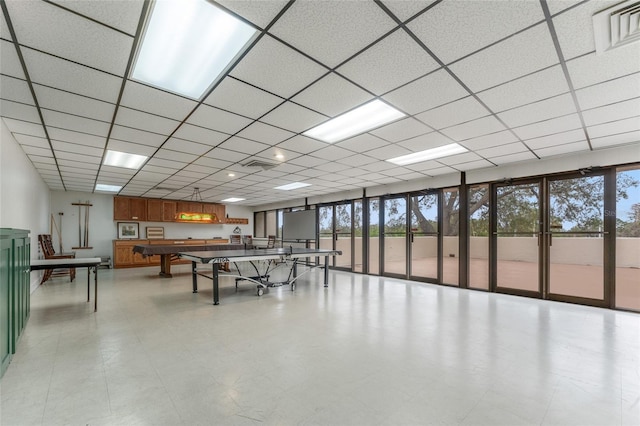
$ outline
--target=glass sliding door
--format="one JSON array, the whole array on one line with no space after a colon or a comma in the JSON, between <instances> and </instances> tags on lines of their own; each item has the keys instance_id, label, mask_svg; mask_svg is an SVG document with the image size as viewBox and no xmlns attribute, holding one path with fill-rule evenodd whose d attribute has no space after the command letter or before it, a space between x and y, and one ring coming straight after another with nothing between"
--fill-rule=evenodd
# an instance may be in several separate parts
<instances>
[{"instance_id":1,"label":"glass sliding door","mask_svg":"<svg viewBox=\"0 0 640 426\"><path fill-rule=\"evenodd\" d=\"M379 275L380 273L380 198L372 198L369 199L367 215L368 214L369 231L368 258L368 274Z\"/></svg>"},{"instance_id":2,"label":"glass sliding door","mask_svg":"<svg viewBox=\"0 0 640 426\"><path fill-rule=\"evenodd\" d=\"M616 210L617 224L616 222L615 295L614 306L617 308L631 310L640 312L640 166L636 166L622 169L618 169L616 179L616 191L617 195Z\"/></svg>"},{"instance_id":3,"label":"glass sliding door","mask_svg":"<svg viewBox=\"0 0 640 426\"><path fill-rule=\"evenodd\" d=\"M439 272L441 269L439 263L440 256L439 233L438 213L439 205L439 196L438 192L427 192L423 193L413 193L409 195L410 227L409 241L410 255L410 279L434 282L439 282Z\"/></svg>"},{"instance_id":4,"label":"glass sliding door","mask_svg":"<svg viewBox=\"0 0 640 426\"><path fill-rule=\"evenodd\" d=\"M342 256L334 256L335 260L334 267L350 270L352 269L352 206L350 202L348 203L334 205L334 211L335 217L334 222L335 226L334 231L334 249L342 251Z\"/></svg>"},{"instance_id":5,"label":"glass sliding door","mask_svg":"<svg viewBox=\"0 0 640 426\"><path fill-rule=\"evenodd\" d=\"M329 250L333 249L333 223L334 217L333 210L333 206L319 206L318 209L319 240L319 249L327 249ZM331 262L335 261L332 258Z\"/></svg>"},{"instance_id":6,"label":"glass sliding door","mask_svg":"<svg viewBox=\"0 0 640 426\"><path fill-rule=\"evenodd\" d=\"M594 299L602 302L605 298L604 249L604 175L579 176L548 180L548 215L545 226L548 255L547 267L548 271L548 298L553 299L567 300L567 297L556 296L569 296L577 302L586 302L578 299Z\"/></svg>"},{"instance_id":7,"label":"glass sliding door","mask_svg":"<svg viewBox=\"0 0 640 426\"><path fill-rule=\"evenodd\" d=\"M541 192L541 182L536 181L527 183L507 184L498 184L494 186L495 206L494 245L496 254L493 258L495 275L495 290L501 292L541 297L542 293L541 280L541 239L542 235Z\"/></svg>"},{"instance_id":8,"label":"glass sliding door","mask_svg":"<svg viewBox=\"0 0 640 426\"><path fill-rule=\"evenodd\" d=\"M489 290L489 263L490 241L489 237L490 233L489 228L489 206L490 194L489 185L485 184L483 185L473 185L469 189L469 288Z\"/></svg>"},{"instance_id":9,"label":"glass sliding door","mask_svg":"<svg viewBox=\"0 0 640 426\"><path fill-rule=\"evenodd\" d=\"M442 283L452 285L459 285L459 261L460 257L459 252L460 208L459 190L456 188L443 189L442 214L443 219L442 222L443 246L442 254L443 258L442 277Z\"/></svg>"},{"instance_id":10,"label":"glass sliding door","mask_svg":"<svg viewBox=\"0 0 640 426\"><path fill-rule=\"evenodd\" d=\"M353 266L352 271L362 273L364 265L363 248L363 200L354 200L353 205Z\"/></svg>"},{"instance_id":11,"label":"glass sliding door","mask_svg":"<svg viewBox=\"0 0 640 426\"><path fill-rule=\"evenodd\" d=\"M407 273L407 200L406 196L383 198L383 210L384 218L382 239L383 237L383 273L386 275L399 276L406 279Z\"/></svg>"}]
</instances>

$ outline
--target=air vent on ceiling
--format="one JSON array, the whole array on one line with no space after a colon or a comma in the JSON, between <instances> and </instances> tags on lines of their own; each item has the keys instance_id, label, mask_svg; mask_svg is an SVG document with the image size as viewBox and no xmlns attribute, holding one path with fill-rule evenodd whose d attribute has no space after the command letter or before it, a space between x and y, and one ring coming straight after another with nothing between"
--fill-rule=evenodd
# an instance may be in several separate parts
<instances>
[{"instance_id":1,"label":"air vent on ceiling","mask_svg":"<svg viewBox=\"0 0 640 426\"><path fill-rule=\"evenodd\" d=\"M603 10L593 15L593 20L596 50L599 55L611 50L640 40L640 1L636 0L628 0Z\"/></svg>"},{"instance_id":2,"label":"air vent on ceiling","mask_svg":"<svg viewBox=\"0 0 640 426\"><path fill-rule=\"evenodd\" d=\"M259 160L252 160L247 163L243 165L244 167L257 168L261 168L264 170L268 170L277 166L278 164L271 163Z\"/></svg>"}]
</instances>

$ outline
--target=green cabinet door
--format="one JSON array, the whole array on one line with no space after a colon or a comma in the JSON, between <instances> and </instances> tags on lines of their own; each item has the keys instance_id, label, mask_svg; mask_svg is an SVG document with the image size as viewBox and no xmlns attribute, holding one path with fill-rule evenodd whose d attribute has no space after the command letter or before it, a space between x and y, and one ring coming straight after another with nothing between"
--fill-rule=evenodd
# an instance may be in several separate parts
<instances>
[{"instance_id":1,"label":"green cabinet door","mask_svg":"<svg viewBox=\"0 0 640 426\"><path fill-rule=\"evenodd\" d=\"M0 372L0 377L4 374L11 360L13 343L13 331L12 316L13 316L11 284L12 254L12 240L9 238L0 238L0 359L1 363Z\"/></svg>"}]
</instances>

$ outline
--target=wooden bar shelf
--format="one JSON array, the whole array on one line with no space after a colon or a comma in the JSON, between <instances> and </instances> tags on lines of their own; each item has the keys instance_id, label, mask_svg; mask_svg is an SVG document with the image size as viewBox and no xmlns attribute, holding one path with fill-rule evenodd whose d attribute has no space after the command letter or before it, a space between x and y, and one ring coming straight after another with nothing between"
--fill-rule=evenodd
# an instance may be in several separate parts
<instances>
[{"instance_id":1,"label":"wooden bar shelf","mask_svg":"<svg viewBox=\"0 0 640 426\"><path fill-rule=\"evenodd\" d=\"M249 223L249 219L245 218L226 218L225 221L226 224L245 224L245 225Z\"/></svg>"}]
</instances>

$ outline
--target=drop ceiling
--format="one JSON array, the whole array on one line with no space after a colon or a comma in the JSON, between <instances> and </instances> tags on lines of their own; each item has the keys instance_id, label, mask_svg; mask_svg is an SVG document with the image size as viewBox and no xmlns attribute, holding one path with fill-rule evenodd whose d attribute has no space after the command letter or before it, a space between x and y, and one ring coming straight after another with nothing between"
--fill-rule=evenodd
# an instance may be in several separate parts
<instances>
[{"instance_id":1,"label":"drop ceiling","mask_svg":"<svg viewBox=\"0 0 640 426\"><path fill-rule=\"evenodd\" d=\"M51 190L93 192L96 184L123 185L120 195L188 199L197 186L204 200L214 202L231 197L245 198L240 204L252 206L414 180L525 161L543 161L551 157L640 143L640 44L630 44L601 55L595 52L592 14L620 2L551 0L473 1L220 1L216 3L260 31L257 41L200 102L135 82L128 78L148 6L142 1L4 1L0 48L0 113L4 122ZM304 131L374 99L380 99L405 113L408 117L332 145L303 136ZM389 164L387 159L455 142L469 149L466 153L402 167ZM140 171L101 165L107 149L150 156ZM301 181L312 186L285 192L273 187ZM273 164L268 167L247 167L252 162Z\"/></svg>"}]
</instances>

